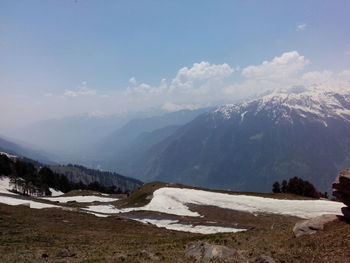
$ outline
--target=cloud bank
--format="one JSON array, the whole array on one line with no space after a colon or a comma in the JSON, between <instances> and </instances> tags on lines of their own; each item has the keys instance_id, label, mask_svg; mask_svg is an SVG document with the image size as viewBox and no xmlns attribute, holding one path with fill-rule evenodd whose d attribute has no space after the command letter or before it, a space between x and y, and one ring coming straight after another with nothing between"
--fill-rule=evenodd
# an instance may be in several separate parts
<instances>
[{"instance_id":1,"label":"cloud bank","mask_svg":"<svg viewBox=\"0 0 350 263\"><path fill-rule=\"evenodd\" d=\"M221 64L213 64L207 61L199 62L189 66L180 68L170 80L163 78L156 84L146 83L138 80L136 76L130 78L128 87L114 91L101 93L100 87L88 87L87 82L83 81L74 88L64 90L61 94L56 94L49 90L37 98L25 98L21 96L3 96L0 101L3 108L9 108L13 109L8 115L3 117L0 121L4 123L15 119L23 120L23 115L26 120L37 120L76 114L84 112L96 117L114 113L129 111L140 111L151 108L156 108L168 111L176 111L184 109L195 109L201 107L212 106L217 104L235 102L271 89L286 88L295 85L317 85L321 88L334 89L350 89L350 70L345 69L338 72L329 70L313 71L307 71L307 67L311 62L296 51L288 51L268 60L256 64L242 67L225 63Z\"/></svg>"}]
</instances>

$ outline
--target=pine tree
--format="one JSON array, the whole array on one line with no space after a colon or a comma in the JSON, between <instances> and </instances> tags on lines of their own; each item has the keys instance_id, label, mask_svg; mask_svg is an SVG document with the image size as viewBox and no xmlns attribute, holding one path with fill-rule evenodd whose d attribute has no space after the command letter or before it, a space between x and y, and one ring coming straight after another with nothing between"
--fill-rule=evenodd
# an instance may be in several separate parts
<instances>
[{"instance_id":1,"label":"pine tree","mask_svg":"<svg viewBox=\"0 0 350 263\"><path fill-rule=\"evenodd\" d=\"M282 193L286 193L287 191L287 181L285 180L282 181L281 191Z\"/></svg>"},{"instance_id":2,"label":"pine tree","mask_svg":"<svg viewBox=\"0 0 350 263\"><path fill-rule=\"evenodd\" d=\"M274 192L272 193L281 193L280 184L277 180L273 185L272 191Z\"/></svg>"}]
</instances>

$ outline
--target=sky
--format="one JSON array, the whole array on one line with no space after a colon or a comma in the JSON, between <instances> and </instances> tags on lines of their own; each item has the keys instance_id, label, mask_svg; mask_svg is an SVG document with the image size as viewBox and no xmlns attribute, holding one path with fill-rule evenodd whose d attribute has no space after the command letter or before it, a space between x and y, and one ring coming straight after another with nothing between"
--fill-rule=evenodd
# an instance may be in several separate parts
<instances>
[{"instance_id":1,"label":"sky","mask_svg":"<svg viewBox=\"0 0 350 263\"><path fill-rule=\"evenodd\" d=\"M350 0L315 1L305 0L284 1L280 0L213 1L199 0L142 0L138 1L78 0L0 0L0 132L40 120L63 117L83 113L99 116L123 112L156 108L171 111L190 109L236 101L267 89L296 85L309 85L315 83L327 83L331 85L346 85L350 80Z\"/></svg>"}]
</instances>

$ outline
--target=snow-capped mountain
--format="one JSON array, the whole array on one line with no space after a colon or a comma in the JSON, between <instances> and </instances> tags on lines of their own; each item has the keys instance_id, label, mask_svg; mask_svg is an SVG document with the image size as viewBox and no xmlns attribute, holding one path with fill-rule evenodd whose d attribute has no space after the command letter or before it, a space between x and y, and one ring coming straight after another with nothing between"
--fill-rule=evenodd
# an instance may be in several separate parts
<instances>
[{"instance_id":1,"label":"snow-capped mountain","mask_svg":"<svg viewBox=\"0 0 350 263\"><path fill-rule=\"evenodd\" d=\"M328 190L332 181L339 170L350 166L350 90L335 91L322 89L315 86L310 88L299 87L271 92L265 96L234 105L224 105L202 115L179 129L172 135L156 145L145 154L138 170L134 175L145 180L161 180L214 188L254 191L270 191L273 181L287 179L294 176L299 176L311 181L321 190Z\"/></svg>"},{"instance_id":2,"label":"snow-capped mountain","mask_svg":"<svg viewBox=\"0 0 350 263\"><path fill-rule=\"evenodd\" d=\"M293 116L297 115L302 118L318 120L327 126L326 120L331 118L340 119L350 122L350 93L345 90L336 92L323 89L318 90L317 87L306 89L303 87L295 87L290 89L275 91L268 95L240 104L232 104L219 106L214 112L222 115L223 118L230 119L232 114L237 113L241 115L241 121L244 121L244 116L248 113L256 115L264 111L269 115L267 116L276 122L276 123L285 121L293 123Z\"/></svg>"}]
</instances>

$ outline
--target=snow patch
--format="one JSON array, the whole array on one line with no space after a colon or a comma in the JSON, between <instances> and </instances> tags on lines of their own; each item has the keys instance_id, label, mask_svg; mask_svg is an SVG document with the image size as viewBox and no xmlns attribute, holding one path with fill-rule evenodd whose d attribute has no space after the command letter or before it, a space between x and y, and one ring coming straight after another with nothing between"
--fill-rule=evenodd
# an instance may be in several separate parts
<instances>
[{"instance_id":1,"label":"snow patch","mask_svg":"<svg viewBox=\"0 0 350 263\"><path fill-rule=\"evenodd\" d=\"M178 188L173 188L165 187L157 190L153 193L153 197L149 204L142 207L138 207L118 209L112 205L105 205L89 206L86 210L94 212L111 214L120 213L125 213L133 211L151 211L181 216L188 216L197 217L201 216L199 213L191 211L188 206L190 204L199 205L216 206L220 208L233 210L251 213L255 215L260 213L293 216L307 219L326 214L333 214L342 215L341 209L344 205L339 202L324 200L293 200L277 199L253 196L241 195L232 195L201 190Z\"/></svg>"},{"instance_id":2,"label":"snow patch","mask_svg":"<svg viewBox=\"0 0 350 263\"><path fill-rule=\"evenodd\" d=\"M53 197L63 195L64 193L58 190L52 189L54 188L49 188L49 190L50 190L52 194L50 195Z\"/></svg>"},{"instance_id":3,"label":"snow patch","mask_svg":"<svg viewBox=\"0 0 350 263\"><path fill-rule=\"evenodd\" d=\"M0 177L0 193L10 194L14 194L13 193L9 191L13 188L11 187L10 186L10 181L9 177L1 176Z\"/></svg>"},{"instance_id":4,"label":"snow patch","mask_svg":"<svg viewBox=\"0 0 350 263\"><path fill-rule=\"evenodd\" d=\"M169 188L165 187L157 190L153 193L153 198L149 204L138 209L141 210L155 211L170 214L185 216L201 216L196 212L191 211L186 204L205 205L217 206L221 208L228 209L256 214L257 213L268 213L272 214L294 216L307 219L324 214L336 214L341 215L341 209L344 205L342 203L324 200L286 200L260 197L243 195L233 195L200 190L176 188Z\"/></svg>"},{"instance_id":5,"label":"snow patch","mask_svg":"<svg viewBox=\"0 0 350 263\"><path fill-rule=\"evenodd\" d=\"M27 205L31 208L37 209L50 208L58 208L59 206L54 205L50 204L42 203L30 200L26 200L18 198L17 199L15 195L12 196L14 197L6 196L0 196L0 203L4 203L5 204L14 206L19 205L23 205L27 206Z\"/></svg>"},{"instance_id":6,"label":"snow patch","mask_svg":"<svg viewBox=\"0 0 350 263\"><path fill-rule=\"evenodd\" d=\"M119 209L112 205L94 205L92 206L88 206L88 207L83 210L85 210L98 213L113 214L125 212L128 212L132 210L120 209Z\"/></svg>"},{"instance_id":7,"label":"snow patch","mask_svg":"<svg viewBox=\"0 0 350 263\"><path fill-rule=\"evenodd\" d=\"M0 152L0 155L5 155L9 158L12 159L16 159L17 157L18 156L14 155L4 152Z\"/></svg>"},{"instance_id":8,"label":"snow patch","mask_svg":"<svg viewBox=\"0 0 350 263\"><path fill-rule=\"evenodd\" d=\"M229 233L227 232L234 233L239 232L246 231L246 229L240 229L229 227L202 225L181 224L178 220L155 219L133 219L135 220L144 223L149 223L156 226L161 228L165 228L171 230L181 231L195 233L205 234L224 233Z\"/></svg>"},{"instance_id":9,"label":"snow patch","mask_svg":"<svg viewBox=\"0 0 350 263\"><path fill-rule=\"evenodd\" d=\"M60 203L65 203L74 201L80 203L84 203L97 202L112 202L118 200L118 198L112 198L96 196L91 195L93 196L76 196L58 197L45 197L41 199L43 199L55 202L56 201L58 201Z\"/></svg>"},{"instance_id":10,"label":"snow patch","mask_svg":"<svg viewBox=\"0 0 350 263\"><path fill-rule=\"evenodd\" d=\"M245 116L248 111L243 111L245 112L241 113L241 122L243 122Z\"/></svg>"}]
</instances>

